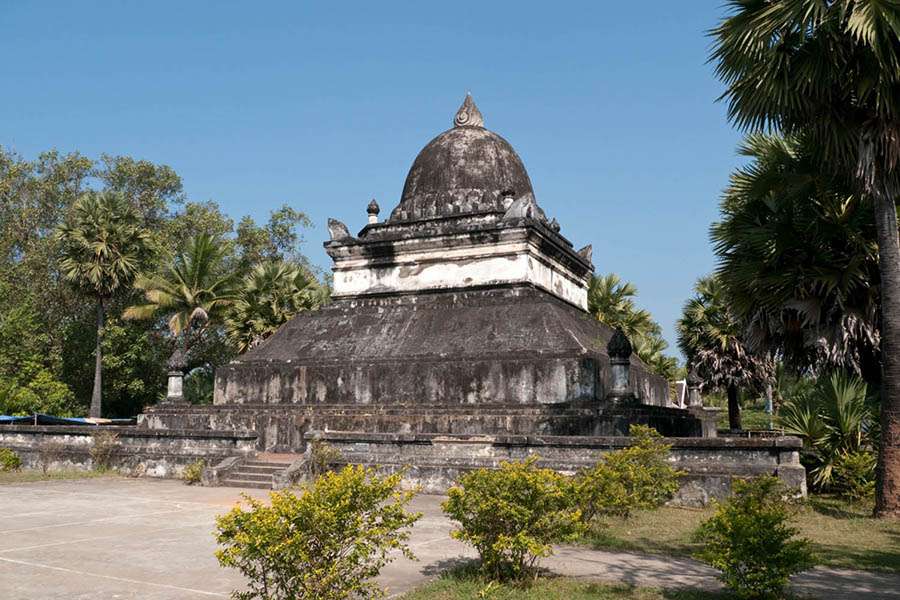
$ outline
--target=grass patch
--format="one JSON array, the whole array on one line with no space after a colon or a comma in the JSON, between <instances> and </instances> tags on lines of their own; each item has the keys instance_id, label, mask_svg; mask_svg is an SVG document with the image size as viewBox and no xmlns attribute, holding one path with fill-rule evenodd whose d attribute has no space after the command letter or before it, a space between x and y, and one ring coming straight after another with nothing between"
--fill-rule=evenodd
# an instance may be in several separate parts
<instances>
[{"instance_id":1,"label":"grass patch","mask_svg":"<svg viewBox=\"0 0 900 600\"><path fill-rule=\"evenodd\" d=\"M437 579L401 597L401 600L465 600L478 599L501 600L724 600L729 597L723 594L694 590L664 590L648 588L638 588L626 585L601 583L563 577L546 577L521 583L507 583L489 582L475 575L470 568L450 570Z\"/></svg>"},{"instance_id":2,"label":"grass patch","mask_svg":"<svg viewBox=\"0 0 900 600\"><path fill-rule=\"evenodd\" d=\"M812 541L816 561L820 564L832 567L900 573L900 521L872 519L872 504L851 504L830 496L811 496L799 510L795 523L803 535ZM608 527L594 532L585 539L585 543L596 549L630 551L677 556L689 556L700 546L691 540L691 535L700 523L713 514L713 508L697 509L664 507L656 511L636 513L631 519L608 519Z\"/></svg>"},{"instance_id":3,"label":"grass patch","mask_svg":"<svg viewBox=\"0 0 900 600\"><path fill-rule=\"evenodd\" d=\"M76 470L58 470L50 471L45 474L40 470L23 470L10 472L0 472L0 485L54 480L62 480L83 479L115 476L114 472L108 470L102 471Z\"/></svg>"}]
</instances>

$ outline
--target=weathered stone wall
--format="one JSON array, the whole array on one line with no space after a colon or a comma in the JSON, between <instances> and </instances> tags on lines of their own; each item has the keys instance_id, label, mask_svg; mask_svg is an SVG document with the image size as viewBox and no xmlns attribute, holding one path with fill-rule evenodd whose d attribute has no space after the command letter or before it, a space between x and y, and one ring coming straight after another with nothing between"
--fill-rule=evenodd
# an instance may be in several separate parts
<instances>
[{"instance_id":1,"label":"weathered stone wall","mask_svg":"<svg viewBox=\"0 0 900 600\"><path fill-rule=\"evenodd\" d=\"M13 449L20 457L26 468L40 469L45 460L51 469L67 468L88 470L94 468L90 452L93 443L93 434L102 431L115 432L118 437L111 459L111 467L130 475L157 477L178 477L185 466L199 459L211 464L233 455L245 456L254 453L256 446L256 435L248 432L221 432L176 430L154 431L129 427L38 426L0 425L0 447Z\"/></svg>"},{"instance_id":2,"label":"weathered stone wall","mask_svg":"<svg viewBox=\"0 0 900 600\"><path fill-rule=\"evenodd\" d=\"M602 407L597 402L586 405L466 405L462 406L423 404L404 405L306 404L280 404L275 407L269 404L253 404L194 406L178 406L164 405L151 408L140 417L140 426L152 429L233 430L253 431L257 433L260 450L283 452L303 451L304 433L311 430L332 431L353 431L373 433L411 433L481 435L535 435L574 436L627 435L631 424L646 424L667 436L680 437L701 436L702 423L690 411L652 406Z\"/></svg>"},{"instance_id":3,"label":"weathered stone wall","mask_svg":"<svg viewBox=\"0 0 900 600\"><path fill-rule=\"evenodd\" d=\"M443 493L467 470L483 467L496 468L502 460L519 460L535 454L541 457L541 465L569 474L592 465L606 452L627 446L630 439L618 437L395 435L334 432L321 432L314 435L339 449L345 462L371 465L390 471L406 469L407 484L421 486L425 492ZM685 472L675 504L698 506L728 495L733 479L767 474L776 475L797 495L806 495L805 470L799 461L800 440L791 436L765 439L709 438L667 438L672 445L671 458L672 465Z\"/></svg>"}]
</instances>

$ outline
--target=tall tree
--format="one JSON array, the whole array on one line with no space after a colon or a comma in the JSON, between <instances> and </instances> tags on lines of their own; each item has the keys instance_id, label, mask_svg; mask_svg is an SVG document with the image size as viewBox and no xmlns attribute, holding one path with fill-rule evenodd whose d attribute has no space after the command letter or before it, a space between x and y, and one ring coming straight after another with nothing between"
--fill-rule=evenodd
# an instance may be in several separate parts
<instances>
[{"instance_id":1,"label":"tall tree","mask_svg":"<svg viewBox=\"0 0 900 600\"><path fill-rule=\"evenodd\" d=\"M172 263L160 274L149 276L141 275L137 279L134 286L143 292L145 303L132 306L124 311L125 319L147 319L161 314L165 314L171 334L183 344L187 344L187 336L191 333L200 333L210 322L221 321L236 298L236 282L234 273L225 268L226 248L218 237L202 234L191 239L186 250L176 255Z\"/></svg>"},{"instance_id":2,"label":"tall tree","mask_svg":"<svg viewBox=\"0 0 900 600\"><path fill-rule=\"evenodd\" d=\"M63 276L86 294L93 297L96 303L96 335L94 380L90 410L90 417L100 417L102 412L102 334L105 317L106 304L118 293L129 286L140 268L147 251L147 233L142 229L138 215L121 194L112 192L98 193L89 192L81 197L74 205L65 223L59 227L57 234L60 245L61 258L60 265Z\"/></svg>"},{"instance_id":3,"label":"tall tree","mask_svg":"<svg viewBox=\"0 0 900 600\"><path fill-rule=\"evenodd\" d=\"M742 387L758 388L772 376L772 362L750 352L742 338L743 326L733 313L725 289L715 276L700 278L695 287L695 296L687 301L677 325L678 343L687 360L687 369L694 369L708 387L726 390L727 394L729 425L732 430L741 430L741 418L739 395Z\"/></svg>"},{"instance_id":4,"label":"tall tree","mask_svg":"<svg viewBox=\"0 0 900 600\"><path fill-rule=\"evenodd\" d=\"M314 276L302 267L281 261L267 261L257 265L246 279L225 322L229 338L239 352L243 353L259 344L300 311L316 309L328 300L327 290L318 284Z\"/></svg>"},{"instance_id":5,"label":"tall tree","mask_svg":"<svg viewBox=\"0 0 900 600\"><path fill-rule=\"evenodd\" d=\"M637 294L637 288L629 282L622 281L616 274L611 273L606 275L595 275L591 277L588 290L588 311L599 321L614 329L621 329L632 343L635 353L652 371L671 381L675 379L678 366L675 358L664 354L669 345L662 337L662 329L653 319L649 312L636 306L634 300Z\"/></svg>"},{"instance_id":6,"label":"tall tree","mask_svg":"<svg viewBox=\"0 0 900 600\"><path fill-rule=\"evenodd\" d=\"M746 339L752 350L781 356L796 373L815 372L837 368L852 370L876 385L880 380L879 332L878 317L880 279L878 271L876 235L871 204L860 201L849 182L814 158L802 139L758 133L749 135L740 148L740 153L753 160L733 173L721 203L721 220L712 226L711 235L718 260L717 277L727 289L736 316L749 324Z\"/></svg>"},{"instance_id":7,"label":"tall tree","mask_svg":"<svg viewBox=\"0 0 900 600\"><path fill-rule=\"evenodd\" d=\"M881 278L882 346L882 440L879 457L875 515L900 517L900 250L896 205L900 192L900 2L880 0L729 0L734 12L713 30L714 46L712 56L719 77L726 85L729 116L741 128L753 130L770 128L807 137L827 165L852 177L858 193L873 202L877 232Z\"/></svg>"}]
</instances>

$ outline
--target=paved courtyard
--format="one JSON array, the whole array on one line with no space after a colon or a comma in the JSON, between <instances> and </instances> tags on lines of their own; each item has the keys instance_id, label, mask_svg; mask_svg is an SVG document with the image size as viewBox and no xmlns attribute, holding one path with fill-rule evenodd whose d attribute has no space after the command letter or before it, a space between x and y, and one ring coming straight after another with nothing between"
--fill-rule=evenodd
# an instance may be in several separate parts
<instances>
[{"instance_id":1,"label":"paved courtyard","mask_svg":"<svg viewBox=\"0 0 900 600\"><path fill-rule=\"evenodd\" d=\"M227 510L239 499L240 489L188 487L176 481L113 478L0 485L0 600L99 599L180 599L227 598L230 591L242 585L238 573L219 568L213 555L215 544L212 536L214 516ZM545 565L562 574L661 587L693 586L717 588L712 571L694 561L644 556L638 554L589 551L578 548L562 548ZM414 508L426 514L414 529L411 544L420 561L397 560L385 569L381 581L395 597L473 554L448 536L450 524L439 512L440 497L422 496L416 499ZM798 592L828 599L877 598L900 600L900 576L819 569L798 578L794 583ZM265 497L265 492L247 491L257 497Z\"/></svg>"}]
</instances>

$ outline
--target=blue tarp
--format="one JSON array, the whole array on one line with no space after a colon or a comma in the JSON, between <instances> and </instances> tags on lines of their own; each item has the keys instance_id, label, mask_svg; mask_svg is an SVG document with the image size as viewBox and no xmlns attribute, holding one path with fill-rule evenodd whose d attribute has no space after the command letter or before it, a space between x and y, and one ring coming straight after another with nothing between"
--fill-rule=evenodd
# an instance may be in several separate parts
<instances>
[{"instance_id":1,"label":"blue tarp","mask_svg":"<svg viewBox=\"0 0 900 600\"><path fill-rule=\"evenodd\" d=\"M28 417L0 415L0 424L12 424L33 422L33 417Z\"/></svg>"},{"instance_id":2,"label":"blue tarp","mask_svg":"<svg viewBox=\"0 0 900 600\"><path fill-rule=\"evenodd\" d=\"M59 417L42 414L36 414L31 416L12 416L0 415L0 424L20 424L43 425L96 425L84 418L71 418Z\"/></svg>"}]
</instances>

